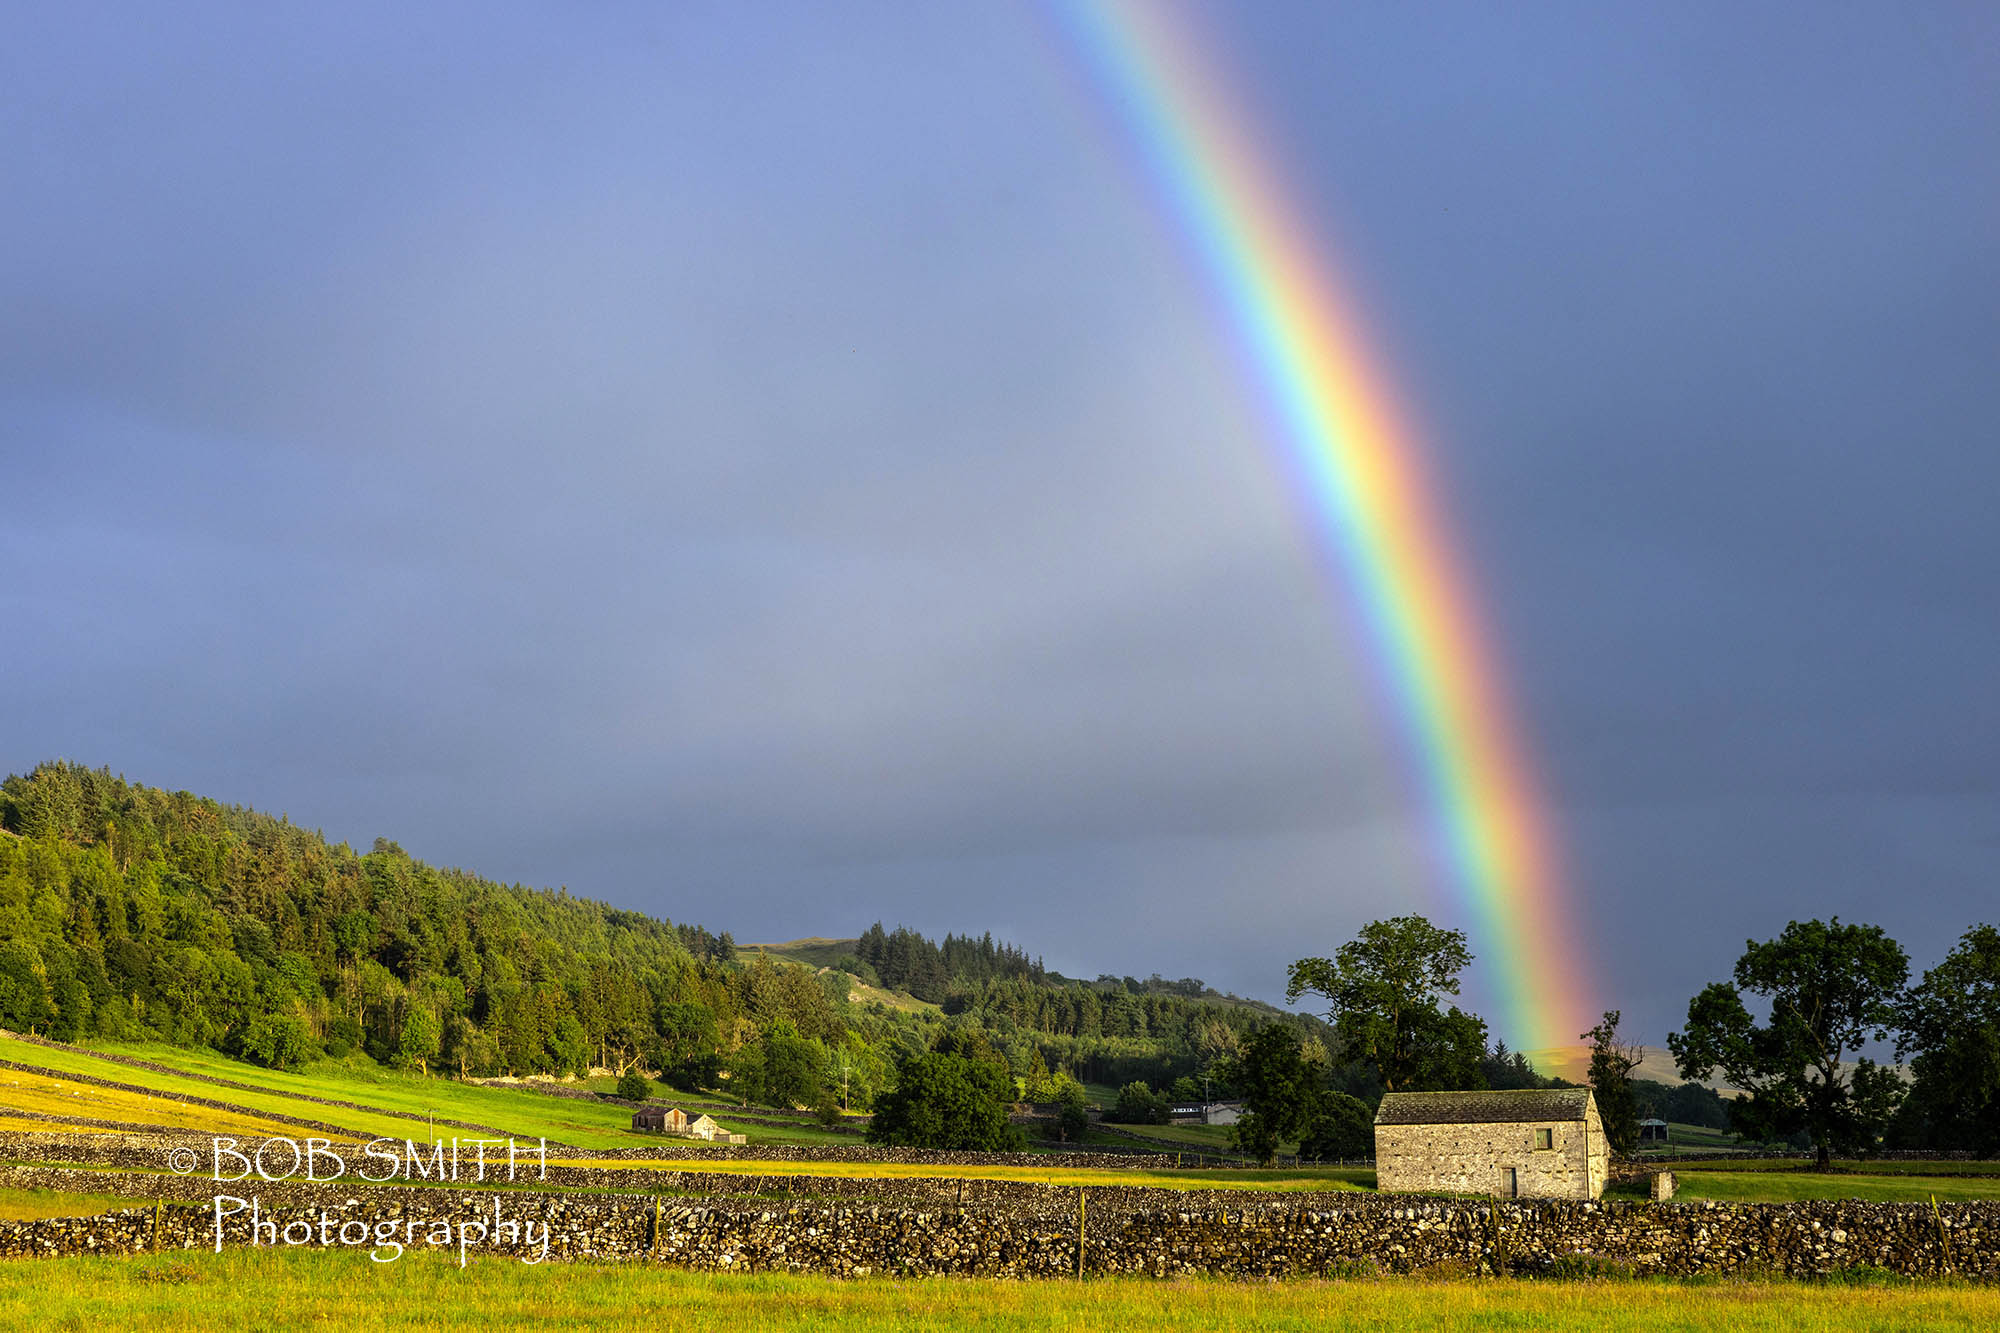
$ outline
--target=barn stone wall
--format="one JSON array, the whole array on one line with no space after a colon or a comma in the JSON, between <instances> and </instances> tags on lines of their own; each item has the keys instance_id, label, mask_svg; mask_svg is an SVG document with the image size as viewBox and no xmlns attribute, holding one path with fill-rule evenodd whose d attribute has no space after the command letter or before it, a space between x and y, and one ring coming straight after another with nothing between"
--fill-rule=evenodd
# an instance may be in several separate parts
<instances>
[{"instance_id":1,"label":"barn stone wall","mask_svg":"<svg viewBox=\"0 0 2000 1333\"><path fill-rule=\"evenodd\" d=\"M1609 1178L1609 1148L1594 1103L1583 1120L1509 1123L1376 1125L1376 1151L1379 1191L1395 1193L1448 1193L1508 1196L1506 1169L1515 1170L1519 1198L1598 1199ZM1535 1130L1551 1130L1552 1148L1536 1149Z\"/></svg>"}]
</instances>

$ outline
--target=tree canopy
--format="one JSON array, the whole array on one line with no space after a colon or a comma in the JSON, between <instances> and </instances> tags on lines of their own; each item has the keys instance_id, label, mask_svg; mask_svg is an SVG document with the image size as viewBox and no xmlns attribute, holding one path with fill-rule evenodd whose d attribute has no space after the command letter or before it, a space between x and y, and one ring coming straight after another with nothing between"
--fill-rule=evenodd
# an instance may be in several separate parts
<instances>
[{"instance_id":1,"label":"tree canopy","mask_svg":"<svg viewBox=\"0 0 2000 1333\"><path fill-rule=\"evenodd\" d=\"M1462 931L1437 927L1424 917L1411 915L1366 924L1355 939L1339 947L1333 959L1311 956L1290 965L1286 998L1293 1001L1310 992L1331 1002L1328 1018L1346 1052L1371 1064L1386 1091L1482 1087L1479 1064L1486 1051L1484 1021L1457 1008L1441 1009L1441 998L1459 993L1459 976L1473 960Z\"/></svg>"},{"instance_id":2,"label":"tree canopy","mask_svg":"<svg viewBox=\"0 0 2000 1333\"><path fill-rule=\"evenodd\" d=\"M1913 1082L1896 1128L1899 1144L1966 1151L1982 1156L2000 1155L2000 929L1982 924L1968 930L1948 956L1909 991L1899 1010L1903 1033L1897 1047L1899 1058L1910 1054Z\"/></svg>"},{"instance_id":3,"label":"tree canopy","mask_svg":"<svg viewBox=\"0 0 2000 1333\"><path fill-rule=\"evenodd\" d=\"M1010 1151L1025 1148L1025 1134L1007 1119L1014 1086L1005 1064L978 1039L948 1032L936 1048L905 1060L897 1067L894 1086L880 1097L867 1135L871 1142L890 1145L971 1151Z\"/></svg>"},{"instance_id":4,"label":"tree canopy","mask_svg":"<svg viewBox=\"0 0 2000 1333\"><path fill-rule=\"evenodd\" d=\"M1667 1038L1683 1078L1701 1079L1718 1069L1730 1084L1751 1094L1731 1104L1732 1123L1742 1132L1769 1139L1803 1132L1810 1137L1821 1167L1835 1154L1870 1151L1895 1104L1895 1074L1867 1060L1847 1061L1869 1040L1883 1041L1899 1021L1897 1006L1909 971L1905 952L1877 926L1842 925L1837 917L1830 922L1791 922L1775 941L1749 941L1735 968L1733 983L1713 982L1690 1001L1686 1029ZM1769 1020L1758 1024L1742 1001L1746 992L1767 1002Z\"/></svg>"}]
</instances>

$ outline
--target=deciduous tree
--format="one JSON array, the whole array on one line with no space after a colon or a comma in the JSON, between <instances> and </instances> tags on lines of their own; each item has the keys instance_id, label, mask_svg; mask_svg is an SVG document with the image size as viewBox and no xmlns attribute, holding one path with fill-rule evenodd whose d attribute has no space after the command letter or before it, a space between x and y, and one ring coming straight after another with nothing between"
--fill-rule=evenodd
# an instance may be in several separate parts
<instances>
[{"instance_id":1,"label":"deciduous tree","mask_svg":"<svg viewBox=\"0 0 2000 1333\"><path fill-rule=\"evenodd\" d=\"M1878 926L1842 925L1836 917L1830 922L1791 922L1777 939L1761 943L1749 940L1734 969L1734 982L1712 983L1690 1001L1686 1030L1669 1035L1668 1042L1684 1078L1701 1080L1717 1069L1730 1084L1751 1094L1731 1104L1731 1122L1740 1131L1770 1140L1803 1132L1811 1138L1819 1166L1827 1166L1834 1152L1865 1152L1874 1145L1891 1091L1862 1061L1859 1075L1850 1075L1847 1062L1870 1038L1883 1041L1899 1022L1898 1006L1907 977L1907 956ZM1768 1021L1759 1025L1742 1001L1746 993L1768 1002Z\"/></svg>"},{"instance_id":2,"label":"deciduous tree","mask_svg":"<svg viewBox=\"0 0 2000 1333\"><path fill-rule=\"evenodd\" d=\"M1897 1046L1899 1058L1909 1053L1914 1077L1900 1129L1909 1146L1970 1151L1982 1157L2000 1154L2000 928L1981 924L1966 932L1952 952L1909 991L1901 1012L1904 1034Z\"/></svg>"},{"instance_id":3,"label":"deciduous tree","mask_svg":"<svg viewBox=\"0 0 2000 1333\"><path fill-rule=\"evenodd\" d=\"M1630 1074L1642 1061L1638 1048L1621 1042L1618 1032L1622 1011L1605 1011L1600 1024L1579 1035L1592 1044L1589 1080L1606 1135L1614 1152L1622 1156L1630 1154L1637 1147L1639 1120Z\"/></svg>"},{"instance_id":4,"label":"deciduous tree","mask_svg":"<svg viewBox=\"0 0 2000 1333\"><path fill-rule=\"evenodd\" d=\"M1318 1071L1302 1058L1299 1039L1289 1027L1272 1022L1254 1032L1246 1042L1232 1077L1244 1099L1244 1111L1231 1133L1236 1146L1270 1166L1282 1141L1300 1139L1318 1116L1324 1102Z\"/></svg>"},{"instance_id":5,"label":"deciduous tree","mask_svg":"<svg viewBox=\"0 0 2000 1333\"><path fill-rule=\"evenodd\" d=\"M1307 958L1290 965L1287 995L1290 1002L1312 992L1332 1004L1328 1016L1350 1057L1360 1057L1377 1069L1383 1088L1389 1091L1478 1086L1478 1062L1485 1052L1484 1023L1454 1007L1447 1013L1440 1008L1441 997L1459 993L1459 975L1473 960L1462 931L1440 928L1418 915L1369 923L1331 959Z\"/></svg>"}]
</instances>

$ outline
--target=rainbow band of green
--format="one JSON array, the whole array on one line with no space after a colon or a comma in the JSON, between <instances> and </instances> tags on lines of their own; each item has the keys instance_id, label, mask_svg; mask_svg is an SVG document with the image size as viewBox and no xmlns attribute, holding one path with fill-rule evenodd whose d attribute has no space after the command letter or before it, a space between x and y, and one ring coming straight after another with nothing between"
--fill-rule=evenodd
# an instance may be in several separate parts
<instances>
[{"instance_id":1,"label":"rainbow band of green","mask_svg":"<svg viewBox=\"0 0 2000 1333\"><path fill-rule=\"evenodd\" d=\"M1475 613L1476 602L1428 483L1414 436L1395 415L1386 379L1371 366L1355 320L1265 158L1189 42L1154 6L1123 0L1077 0L1057 13L1135 141L1157 185L1211 278L1279 419L1285 465L1298 489L1322 558L1357 604L1379 677L1393 701L1423 789L1435 856L1470 915L1474 949L1497 973L1498 1031L1524 1050L1567 1044L1587 1025L1589 985L1543 799L1517 734L1502 671Z\"/></svg>"}]
</instances>

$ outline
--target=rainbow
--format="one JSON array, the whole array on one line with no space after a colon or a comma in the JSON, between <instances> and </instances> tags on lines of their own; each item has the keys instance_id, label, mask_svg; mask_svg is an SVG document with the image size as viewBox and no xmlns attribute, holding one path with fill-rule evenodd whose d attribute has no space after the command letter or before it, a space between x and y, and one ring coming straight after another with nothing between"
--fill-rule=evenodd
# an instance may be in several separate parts
<instances>
[{"instance_id":1,"label":"rainbow","mask_svg":"<svg viewBox=\"0 0 2000 1333\"><path fill-rule=\"evenodd\" d=\"M1540 788L1513 719L1503 671L1476 614L1477 603L1412 433L1398 416L1386 377L1370 365L1352 303L1343 296L1257 139L1189 40L1152 5L1129 0L1058 0L1057 16L1115 109L1216 288L1277 417L1285 466L1297 485L1322 559L1355 600L1376 667L1412 751L1438 859L1468 912L1472 949L1495 969L1496 1033L1531 1051L1567 1044L1592 1021L1586 1000L1595 992L1572 936L1570 902Z\"/></svg>"}]
</instances>

